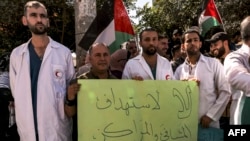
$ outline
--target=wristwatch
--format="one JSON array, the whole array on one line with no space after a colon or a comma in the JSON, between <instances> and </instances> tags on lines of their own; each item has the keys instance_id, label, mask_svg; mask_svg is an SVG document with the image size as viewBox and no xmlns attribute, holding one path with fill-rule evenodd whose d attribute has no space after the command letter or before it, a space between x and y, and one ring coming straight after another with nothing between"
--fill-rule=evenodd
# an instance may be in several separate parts
<instances>
[{"instance_id":1,"label":"wristwatch","mask_svg":"<svg viewBox=\"0 0 250 141\"><path fill-rule=\"evenodd\" d=\"M66 93L65 104L68 106L72 106L76 105L76 98L72 100L70 100L68 99L68 95Z\"/></svg>"}]
</instances>

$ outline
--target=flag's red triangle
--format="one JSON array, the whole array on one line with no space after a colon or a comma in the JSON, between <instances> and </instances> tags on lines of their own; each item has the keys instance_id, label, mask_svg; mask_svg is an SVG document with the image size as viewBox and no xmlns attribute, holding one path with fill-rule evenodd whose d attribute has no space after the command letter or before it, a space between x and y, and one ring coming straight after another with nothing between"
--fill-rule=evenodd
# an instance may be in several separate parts
<instances>
[{"instance_id":1,"label":"flag's red triangle","mask_svg":"<svg viewBox=\"0 0 250 141\"><path fill-rule=\"evenodd\" d=\"M214 0L209 0L209 1L206 7L205 11L204 16L211 16L215 18L220 22L218 23L222 23L222 21L220 17L219 12L217 10L216 6L214 2Z\"/></svg>"},{"instance_id":2,"label":"flag's red triangle","mask_svg":"<svg viewBox=\"0 0 250 141\"><path fill-rule=\"evenodd\" d=\"M117 31L124 32L129 34L134 35L134 31L132 26L131 23L130 19L128 15L124 5L123 4L122 0L114 0L115 4L114 5L114 15L115 27L115 31Z\"/></svg>"}]
</instances>

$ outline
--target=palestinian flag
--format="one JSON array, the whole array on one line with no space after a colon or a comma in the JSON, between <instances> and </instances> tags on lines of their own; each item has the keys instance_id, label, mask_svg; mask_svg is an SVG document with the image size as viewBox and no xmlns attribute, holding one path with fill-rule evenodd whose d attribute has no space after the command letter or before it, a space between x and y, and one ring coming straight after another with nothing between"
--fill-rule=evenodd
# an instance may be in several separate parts
<instances>
[{"instance_id":1,"label":"palestinian flag","mask_svg":"<svg viewBox=\"0 0 250 141\"><path fill-rule=\"evenodd\" d=\"M79 46L85 48L83 49L88 50L91 45L96 42L102 42L107 44L110 48L110 52L112 53L118 49L119 49L121 44L125 42L129 39L133 38L134 34L133 28L130 20L122 0L97 0L97 15L96 17L81 40L79 44Z\"/></svg>"},{"instance_id":2,"label":"palestinian flag","mask_svg":"<svg viewBox=\"0 0 250 141\"><path fill-rule=\"evenodd\" d=\"M214 0L205 0L204 3L202 10L203 8L203 10L200 16L199 21L199 25L201 29L202 33L200 34L203 36L205 35L207 31L209 31L211 27L222 25L223 27L223 24L219 13L214 2Z\"/></svg>"}]
</instances>

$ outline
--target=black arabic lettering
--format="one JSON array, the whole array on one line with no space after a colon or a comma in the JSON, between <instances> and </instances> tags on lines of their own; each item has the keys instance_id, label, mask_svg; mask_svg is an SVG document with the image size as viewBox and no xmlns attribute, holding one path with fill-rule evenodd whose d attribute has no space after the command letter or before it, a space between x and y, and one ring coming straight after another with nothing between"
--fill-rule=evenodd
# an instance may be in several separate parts
<instances>
[{"instance_id":1,"label":"black arabic lettering","mask_svg":"<svg viewBox=\"0 0 250 141\"><path fill-rule=\"evenodd\" d=\"M151 94L147 94L147 96L151 97L155 104L155 106L151 109L155 110L159 110L160 109L159 98L159 93L160 92L156 91L157 95L157 97L155 97Z\"/></svg>"},{"instance_id":2,"label":"black arabic lettering","mask_svg":"<svg viewBox=\"0 0 250 141\"><path fill-rule=\"evenodd\" d=\"M113 131L109 128L113 128L111 126L115 123L109 123L104 129L103 133L102 134L104 137L104 141L106 141L107 137L112 138L117 138L129 135L133 133L133 131L129 129L119 130L115 131L117 130L113 130Z\"/></svg>"},{"instance_id":3,"label":"black arabic lettering","mask_svg":"<svg viewBox=\"0 0 250 141\"><path fill-rule=\"evenodd\" d=\"M192 106L191 95L192 92L189 86L187 86L186 90L187 102L185 99L181 93L180 93L178 89L174 88L173 89L173 96L178 98L182 106L182 108L178 110L178 115L177 115L179 119L181 119L186 118L190 116L192 110Z\"/></svg>"},{"instance_id":4,"label":"black arabic lettering","mask_svg":"<svg viewBox=\"0 0 250 141\"><path fill-rule=\"evenodd\" d=\"M96 97L96 105L97 109L102 110L109 108L113 105L114 109L117 110L124 110L127 116L130 114L130 110L128 110L132 108L139 109L146 108L148 109L152 107L152 110L159 110L160 108L159 97L159 93L160 92L156 91L156 96L155 96L152 94L147 94L146 97L148 97L152 100L153 104L148 104L140 105L136 103L134 97L129 97L127 102L124 102L122 98L118 98L118 102L116 102L115 94L112 88L111 89L111 96L108 97L105 93L103 96L103 97ZM105 99L101 99L104 97Z\"/></svg>"},{"instance_id":5,"label":"black arabic lettering","mask_svg":"<svg viewBox=\"0 0 250 141\"><path fill-rule=\"evenodd\" d=\"M99 97L96 98L97 102L96 100L96 105L97 109L101 109L100 110L109 108L110 106L111 108L112 102L110 99L106 99L106 100L103 105L103 101L100 101ZM106 95L105 94L105 96L106 96Z\"/></svg>"},{"instance_id":6,"label":"black arabic lettering","mask_svg":"<svg viewBox=\"0 0 250 141\"><path fill-rule=\"evenodd\" d=\"M146 108L150 108L151 106L150 104L140 105L139 107L139 105L135 103L134 98L135 97L129 97L129 101L124 104L123 103L122 99L120 97L119 100L119 104L120 102L119 108L117 105L115 108L116 110L120 110L121 109L125 111L126 115L129 115L130 111L128 110L132 108L139 109ZM153 106L152 110L160 109L159 98L159 94L157 90L157 97L155 97L151 94L147 94L147 97L149 97L153 100L154 104L154 108Z\"/></svg>"},{"instance_id":7,"label":"black arabic lettering","mask_svg":"<svg viewBox=\"0 0 250 141\"><path fill-rule=\"evenodd\" d=\"M120 106L121 107L115 107L115 110L120 110L120 109L124 110L127 116L129 115L129 108L133 108L133 106L130 106L128 102L124 105L126 106L123 106L123 102L121 98L119 98Z\"/></svg>"},{"instance_id":8,"label":"black arabic lettering","mask_svg":"<svg viewBox=\"0 0 250 141\"><path fill-rule=\"evenodd\" d=\"M111 107L112 103L114 105L116 101L115 102L115 98L114 93L112 87L111 90L112 98L110 99L107 98L105 102L105 104L102 104L103 101L100 101L99 97L96 98L97 101L96 104L97 109L104 110L102 109L106 109L110 107ZM106 97L107 97L105 93L104 95Z\"/></svg>"},{"instance_id":9,"label":"black arabic lettering","mask_svg":"<svg viewBox=\"0 0 250 141\"><path fill-rule=\"evenodd\" d=\"M150 108L150 104L148 104L140 106L136 105L134 101L132 103L134 108L139 109L146 108Z\"/></svg>"},{"instance_id":10,"label":"black arabic lettering","mask_svg":"<svg viewBox=\"0 0 250 141\"><path fill-rule=\"evenodd\" d=\"M169 135L168 130L164 127L162 131L160 133L160 140L162 141L166 141L170 138ZM162 124L161 126L163 126Z\"/></svg>"},{"instance_id":11,"label":"black arabic lettering","mask_svg":"<svg viewBox=\"0 0 250 141\"><path fill-rule=\"evenodd\" d=\"M152 123L150 123L151 134L153 135L154 134L153 129Z\"/></svg>"},{"instance_id":12,"label":"black arabic lettering","mask_svg":"<svg viewBox=\"0 0 250 141\"><path fill-rule=\"evenodd\" d=\"M149 125L149 123L145 121L144 123L145 125L145 131L141 131L141 141L145 140L144 139L144 135L150 135L148 136L153 135L153 128L151 122ZM149 131L150 129L151 131L152 132Z\"/></svg>"},{"instance_id":13,"label":"black arabic lettering","mask_svg":"<svg viewBox=\"0 0 250 141\"><path fill-rule=\"evenodd\" d=\"M185 123L183 128L182 126L184 133L185 137L187 138L191 137L191 132L189 128Z\"/></svg>"},{"instance_id":14,"label":"black arabic lettering","mask_svg":"<svg viewBox=\"0 0 250 141\"><path fill-rule=\"evenodd\" d=\"M143 131L145 132L141 131L141 134L146 134L150 135L149 131L147 130L149 130L148 127L148 123L146 122L144 122L145 126L145 131Z\"/></svg>"},{"instance_id":15,"label":"black arabic lettering","mask_svg":"<svg viewBox=\"0 0 250 141\"><path fill-rule=\"evenodd\" d=\"M94 141L95 140L98 140L98 135L100 134L97 135L93 133L92 137ZM97 129L98 132L100 132L100 129Z\"/></svg>"},{"instance_id":16,"label":"black arabic lettering","mask_svg":"<svg viewBox=\"0 0 250 141\"><path fill-rule=\"evenodd\" d=\"M178 135L174 136L172 132L171 133L171 129L170 132L171 139L173 139L174 140L182 138L187 138L191 137L191 132L187 125L185 124L182 126L181 127L178 131Z\"/></svg>"},{"instance_id":17,"label":"black arabic lettering","mask_svg":"<svg viewBox=\"0 0 250 141\"><path fill-rule=\"evenodd\" d=\"M133 120L133 123L135 127L135 132L137 132L137 129L136 122L137 121Z\"/></svg>"},{"instance_id":18,"label":"black arabic lettering","mask_svg":"<svg viewBox=\"0 0 250 141\"><path fill-rule=\"evenodd\" d=\"M159 138L157 134L154 135L155 141L158 141L158 137Z\"/></svg>"}]
</instances>

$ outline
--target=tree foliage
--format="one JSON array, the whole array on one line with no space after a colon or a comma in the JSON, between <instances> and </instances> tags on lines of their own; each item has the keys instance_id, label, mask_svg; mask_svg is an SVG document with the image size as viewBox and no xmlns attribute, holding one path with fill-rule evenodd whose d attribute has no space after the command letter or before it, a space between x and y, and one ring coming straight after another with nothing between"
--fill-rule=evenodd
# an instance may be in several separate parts
<instances>
[{"instance_id":1,"label":"tree foliage","mask_svg":"<svg viewBox=\"0 0 250 141\"><path fill-rule=\"evenodd\" d=\"M135 9L137 11L136 17L139 18L139 24L135 25L136 32L140 31L143 28L148 27L152 27L157 29L162 33L166 33L171 34L174 29L179 28L184 30L192 26L198 26L198 19L201 12L201 5L204 0L157 0L153 7L146 5L144 7L136 9L135 3L138 0L123 0L128 12ZM21 18L23 14L23 6L29 0L0 0L0 47L0 55L2 51L11 51L15 47L27 41L31 36L31 35L27 27L24 27L21 22ZM73 3L68 3L68 0L44 0L40 2L43 2L48 9L49 17L51 26L48 34L54 39L59 42L67 46L72 50L76 49L75 48L75 35L74 10ZM232 35L235 31L239 30L239 26L242 19L248 15L250 15L250 1L242 0L215 0L215 2L222 18L226 32Z\"/></svg>"},{"instance_id":2,"label":"tree foliage","mask_svg":"<svg viewBox=\"0 0 250 141\"><path fill-rule=\"evenodd\" d=\"M231 0L230 2L224 3L222 0L218 2L217 1L218 9L220 12L222 19L224 23L224 26L227 33L233 34L235 31L240 30L240 24L241 22L245 17L250 15L250 1L248 0Z\"/></svg>"},{"instance_id":3,"label":"tree foliage","mask_svg":"<svg viewBox=\"0 0 250 141\"><path fill-rule=\"evenodd\" d=\"M23 10L24 4L29 0L0 0L0 15L1 13L0 20L0 56L2 52L10 52L14 48L19 45L27 41L31 37L31 33L29 32L28 28L22 25L21 18L23 15ZM74 6L71 0L41 0L42 4L43 2L47 8L50 21L50 27L48 33L53 39L63 44L68 47L72 50L75 50L76 46L75 45L75 27ZM123 0L126 8L131 10L135 8L135 0ZM101 5L97 5L97 8L100 8ZM101 2L104 0L95 0Z\"/></svg>"},{"instance_id":4,"label":"tree foliage","mask_svg":"<svg viewBox=\"0 0 250 141\"><path fill-rule=\"evenodd\" d=\"M198 19L202 11L201 7L203 3L203 0L158 0L155 2L153 8L146 5L142 8L137 9L137 16L140 20L138 25L135 25L136 31L140 31L143 28L147 27L151 27L156 28L159 32L171 34L174 29L179 28L185 30L192 26L198 26ZM215 0L216 5L224 23L225 31L231 34L239 30L239 25L242 19L246 16L250 14L250 2L245 0Z\"/></svg>"},{"instance_id":5,"label":"tree foliage","mask_svg":"<svg viewBox=\"0 0 250 141\"><path fill-rule=\"evenodd\" d=\"M136 10L136 8L135 4L137 0L123 0L124 5L128 13L128 15L131 11L132 10ZM96 0L96 2L97 6L96 4L97 9L102 9L103 5L108 3L110 7L110 5L112 5L110 0L109 1L105 0ZM110 15L106 15L107 17L111 15L111 12ZM133 22L132 20L131 22Z\"/></svg>"},{"instance_id":6,"label":"tree foliage","mask_svg":"<svg viewBox=\"0 0 250 141\"><path fill-rule=\"evenodd\" d=\"M0 14L1 14L0 19L0 53L8 51L9 52L14 48L19 45L27 41L31 37L31 33L29 32L28 28L22 25L21 20L23 13L23 8L25 4L28 0L0 0L0 9L1 7ZM75 36L74 9L73 4L69 3L65 0L55 0L51 1L47 0L42 1L47 8L50 21L50 27L48 33L53 39L67 46L73 50L75 47Z\"/></svg>"}]
</instances>

